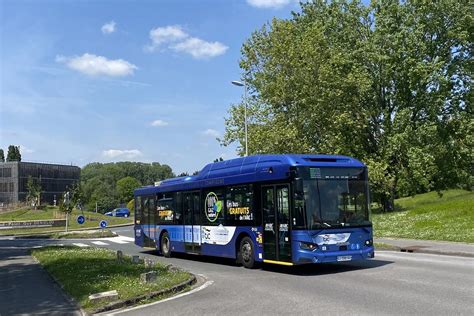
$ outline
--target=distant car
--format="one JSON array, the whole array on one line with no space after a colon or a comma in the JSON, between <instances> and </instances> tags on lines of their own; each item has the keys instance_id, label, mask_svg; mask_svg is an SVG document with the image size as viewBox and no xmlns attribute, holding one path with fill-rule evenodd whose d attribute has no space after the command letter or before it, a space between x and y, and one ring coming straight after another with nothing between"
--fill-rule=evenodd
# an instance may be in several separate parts
<instances>
[{"instance_id":1,"label":"distant car","mask_svg":"<svg viewBox=\"0 0 474 316\"><path fill-rule=\"evenodd\" d=\"M108 216L121 217L128 217L130 216L130 212L128 208L117 208L112 211L105 213L104 215Z\"/></svg>"}]
</instances>

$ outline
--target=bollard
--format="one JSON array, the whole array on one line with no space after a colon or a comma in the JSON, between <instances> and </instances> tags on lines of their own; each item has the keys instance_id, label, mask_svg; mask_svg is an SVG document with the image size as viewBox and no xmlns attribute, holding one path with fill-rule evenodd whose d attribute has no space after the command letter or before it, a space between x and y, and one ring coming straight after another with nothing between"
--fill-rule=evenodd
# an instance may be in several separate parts
<instances>
[{"instance_id":1,"label":"bollard","mask_svg":"<svg viewBox=\"0 0 474 316\"><path fill-rule=\"evenodd\" d=\"M157 272L155 271L149 271L151 272L142 273L140 276L140 278L141 282L146 283L151 283L156 281L157 277Z\"/></svg>"},{"instance_id":2,"label":"bollard","mask_svg":"<svg viewBox=\"0 0 474 316\"><path fill-rule=\"evenodd\" d=\"M133 256L132 257L132 262L133 264L137 264L141 261L140 260L139 256L135 255Z\"/></svg>"},{"instance_id":3,"label":"bollard","mask_svg":"<svg viewBox=\"0 0 474 316\"><path fill-rule=\"evenodd\" d=\"M119 262L123 262L123 252L119 250L118 250L116 254L117 256L117 261Z\"/></svg>"}]
</instances>

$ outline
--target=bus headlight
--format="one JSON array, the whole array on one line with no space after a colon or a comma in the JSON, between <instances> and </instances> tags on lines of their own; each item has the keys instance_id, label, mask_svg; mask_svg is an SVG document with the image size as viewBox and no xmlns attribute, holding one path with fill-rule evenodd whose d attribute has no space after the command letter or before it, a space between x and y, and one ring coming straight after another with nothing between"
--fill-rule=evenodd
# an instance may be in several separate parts
<instances>
[{"instance_id":1,"label":"bus headlight","mask_svg":"<svg viewBox=\"0 0 474 316\"><path fill-rule=\"evenodd\" d=\"M369 240L366 240L365 243L366 246L370 246L374 243L373 242L370 238Z\"/></svg>"},{"instance_id":2,"label":"bus headlight","mask_svg":"<svg viewBox=\"0 0 474 316\"><path fill-rule=\"evenodd\" d=\"M300 249L304 250L313 251L317 249L318 247L318 245L316 244L305 242L300 242Z\"/></svg>"}]
</instances>

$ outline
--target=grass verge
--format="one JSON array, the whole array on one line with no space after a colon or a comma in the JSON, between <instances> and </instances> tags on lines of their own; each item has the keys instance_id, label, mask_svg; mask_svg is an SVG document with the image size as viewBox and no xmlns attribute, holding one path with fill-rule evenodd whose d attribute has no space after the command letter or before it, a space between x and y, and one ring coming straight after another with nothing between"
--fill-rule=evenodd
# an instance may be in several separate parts
<instances>
[{"instance_id":1,"label":"grass verge","mask_svg":"<svg viewBox=\"0 0 474 316\"><path fill-rule=\"evenodd\" d=\"M99 238L103 238L116 237L117 234L109 230L100 231L96 230L89 230L85 231L79 231L64 233L66 232L59 232L43 233L24 235L17 236L17 238L32 239L84 239Z\"/></svg>"},{"instance_id":2,"label":"grass verge","mask_svg":"<svg viewBox=\"0 0 474 316\"><path fill-rule=\"evenodd\" d=\"M117 261L115 253L107 249L91 248L83 248L68 246L62 247L53 246L33 250L32 254L49 273L63 286L64 290L76 300L85 310L90 312L108 303L91 303L87 297L92 294L106 291L117 290L120 300L130 299L147 293L166 289L185 281L191 277L189 273L182 271L170 271L164 266L158 263L152 268L147 268L142 264L132 264L130 257L125 256L122 264ZM152 270L158 272L158 280L154 283L145 284L140 282L140 274Z\"/></svg>"},{"instance_id":3,"label":"grass verge","mask_svg":"<svg viewBox=\"0 0 474 316\"><path fill-rule=\"evenodd\" d=\"M400 251L400 248L396 246L385 243L379 242L374 242L375 251L376 250L391 250Z\"/></svg>"},{"instance_id":4,"label":"grass verge","mask_svg":"<svg viewBox=\"0 0 474 316\"><path fill-rule=\"evenodd\" d=\"M99 213L75 210L74 209L69 218L69 230L76 230L88 228L98 228L101 220L107 220L108 226L133 223L133 217L125 218L106 216ZM65 214L59 211L58 207L48 206L40 210L22 209L16 211L8 212L0 215L0 221L19 221L40 220L63 219L65 218ZM33 234L48 232L58 232L65 231L65 226L60 227L23 228L7 229L0 229L0 235ZM86 219L85 223L81 225L77 223L77 216L84 215Z\"/></svg>"},{"instance_id":5,"label":"grass verge","mask_svg":"<svg viewBox=\"0 0 474 316\"><path fill-rule=\"evenodd\" d=\"M413 197L402 198L395 201L398 211L385 213L373 214L372 218L375 237L388 237L450 241L474 243L474 192L459 190L442 191L442 197L435 192L417 195Z\"/></svg>"}]
</instances>

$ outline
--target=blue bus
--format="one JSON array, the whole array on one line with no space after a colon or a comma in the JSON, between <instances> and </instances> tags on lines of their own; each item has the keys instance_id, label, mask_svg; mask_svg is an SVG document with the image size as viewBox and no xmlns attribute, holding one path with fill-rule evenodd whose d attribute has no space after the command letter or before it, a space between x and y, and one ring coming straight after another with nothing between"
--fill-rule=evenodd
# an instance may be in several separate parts
<instances>
[{"instance_id":1,"label":"blue bus","mask_svg":"<svg viewBox=\"0 0 474 316\"><path fill-rule=\"evenodd\" d=\"M155 248L165 257L171 256L174 252L233 258L247 268L251 268L259 262L287 265L363 260L374 257L372 226L370 219L367 166L354 158L336 155L320 155L285 154L281 155L256 155L208 164L197 175L170 179L135 190L135 245Z\"/></svg>"}]
</instances>

